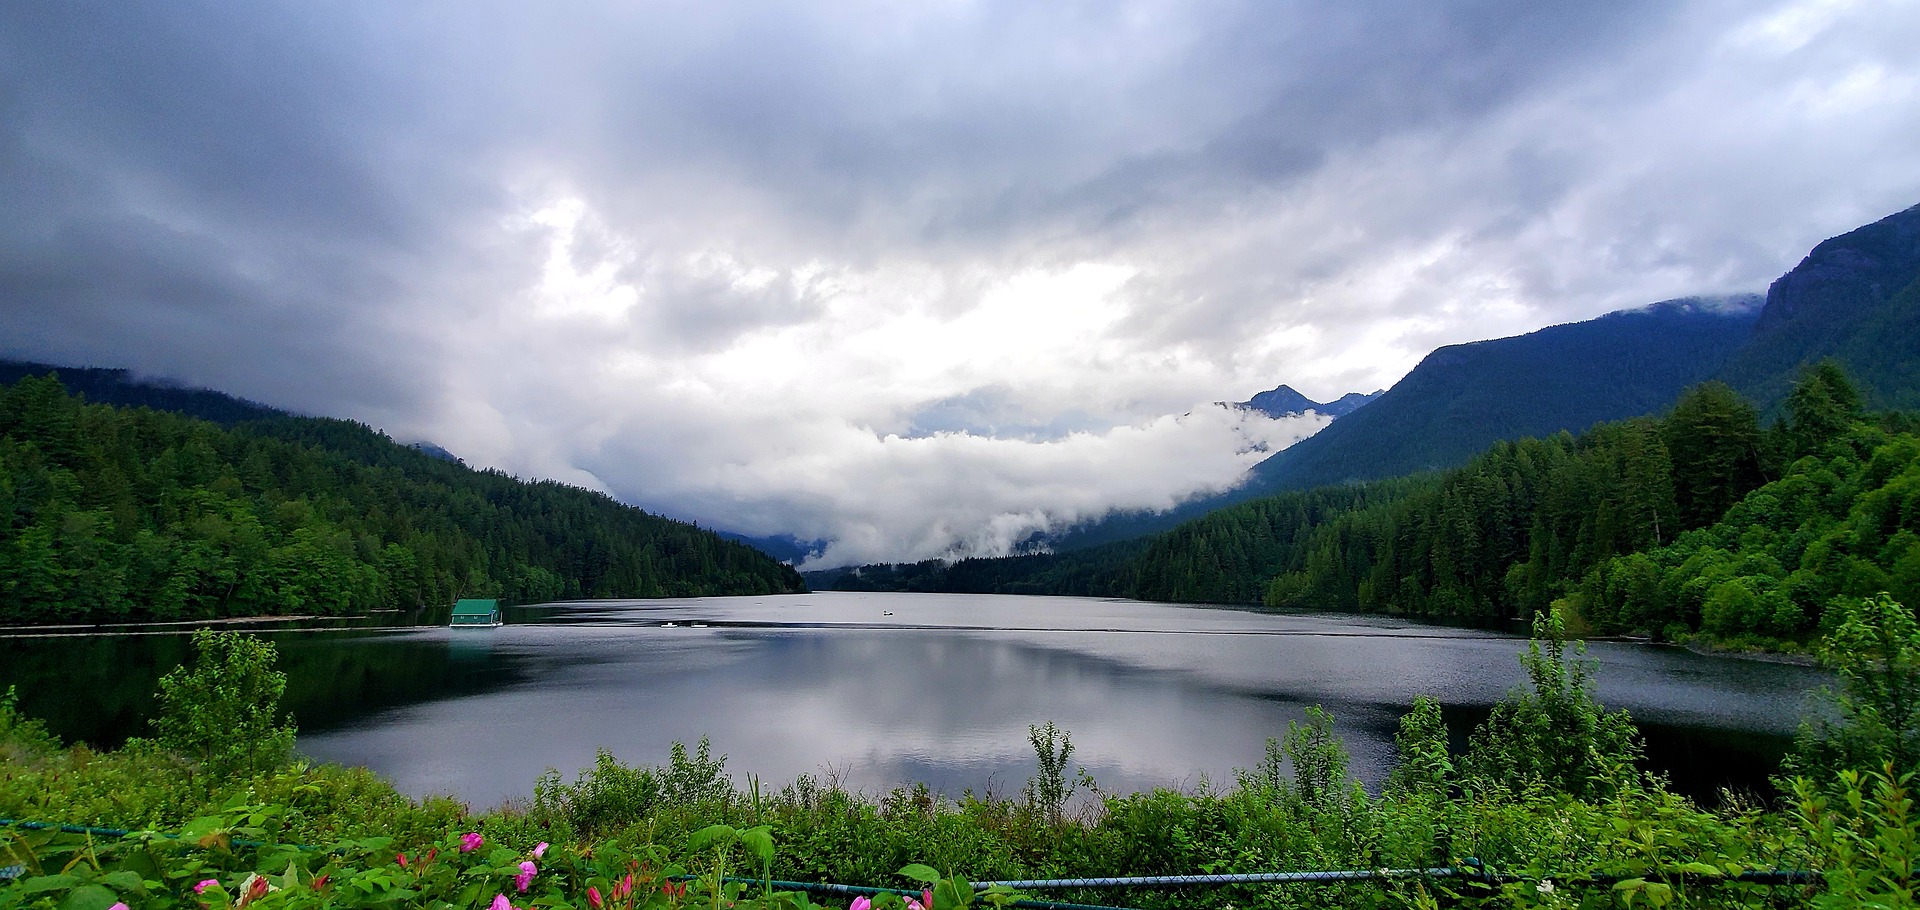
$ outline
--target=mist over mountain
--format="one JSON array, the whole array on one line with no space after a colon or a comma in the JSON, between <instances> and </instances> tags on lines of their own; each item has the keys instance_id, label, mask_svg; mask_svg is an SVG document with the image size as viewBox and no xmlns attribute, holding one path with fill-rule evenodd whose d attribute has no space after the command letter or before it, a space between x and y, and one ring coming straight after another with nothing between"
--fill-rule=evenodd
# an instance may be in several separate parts
<instances>
[{"instance_id":1,"label":"mist over mountain","mask_svg":"<svg viewBox=\"0 0 1920 910\"><path fill-rule=\"evenodd\" d=\"M1221 495L1194 498L1167 512L1119 512L1045 541L1055 550L1077 550L1159 533L1221 508L1281 492L1374 480L1457 466L1499 441L1583 430L1598 423L1666 411L1685 388L1708 379L1724 380L1766 408L1777 404L1807 365L1830 356L1858 380L1868 407L1912 409L1920 400L1920 205L1819 243L1801 263L1771 284L1768 294L1681 298L1518 336L1439 348L1375 401L1256 465L1247 484ZM1305 397L1285 385L1254 399L1279 408L1300 407Z\"/></svg>"},{"instance_id":2,"label":"mist over mountain","mask_svg":"<svg viewBox=\"0 0 1920 910\"><path fill-rule=\"evenodd\" d=\"M1376 402L1258 465L1255 480L1232 496L1193 501L1169 513L1121 515L1082 530L1080 550L1062 544L1049 556L864 568L816 582L846 589L1044 593L1418 614L1478 622L1565 608L1600 630L1793 636L1806 632L1833 598L1890 590L1909 601L1920 594L1920 548L1889 506L1908 495L1919 414L1897 410L1920 392L1920 206L1821 243L1761 299L1752 295L1674 300L1510 338L1440 348ZM1766 589L1780 602L1754 613L1686 603L1687 576L1721 571L1719 591ZM1767 429L1758 410L1716 376L1738 384L1765 407L1794 392L1796 406ZM1848 369L1872 377L1871 391L1856 399ZM1823 567L1834 553L1849 553L1845 572ZM1897 408L1870 415L1860 405Z\"/></svg>"},{"instance_id":3,"label":"mist over mountain","mask_svg":"<svg viewBox=\"0 0 1920 910\"><path fill-rule=\"evenodd\" d=\"M780 562L792 565L798 565L818 556L824 551L829 542L821 540L805 541L791 535L755 536L726 531L715 531L721 538L741 543L754 548Z\"/></svg>"},{"instance_id":4,"label":"mist over mountain","mask_svg":"<svg viewBox=\"0 0 1920 910\"><path fill-rule=\"evenodd\" d=\"M1658 411L1669 405L1687 386L1710 377L1750 335L1762 300L1757 294L1671 300L1513 337L1448 346L1434 351L1391 389L1375 394L1319 432L1255 465L1246 484L1221 494L1193 499L1165 512L1125 512L1082 525L1048 541L1054 549L1072 550L1159 532L1213 510L1278 491L1393 477L1460 464L1498 440L1582 430L1596 423ZM1283 385L1270 400L1285 408L1298 393Z\"/></svg>"},{"instance_id":5,"label":"mist over mountain","mask_svg":"<svg viewBox=\"0 0 1920 910\"><path fill-rule=\"evenodd\" d=\"M13 384L24 378L54 374L68 391L85 396L88 402L126 407L144 407L209 421L230 428L244 422L308 416L211 389L190 386L166 377L146 376L124 368L76 367L0 358L0 386ZM464 463L457 455L430 441L421 440L406 444L412 449L444 461Z\"/></svg>"}]
</instances>

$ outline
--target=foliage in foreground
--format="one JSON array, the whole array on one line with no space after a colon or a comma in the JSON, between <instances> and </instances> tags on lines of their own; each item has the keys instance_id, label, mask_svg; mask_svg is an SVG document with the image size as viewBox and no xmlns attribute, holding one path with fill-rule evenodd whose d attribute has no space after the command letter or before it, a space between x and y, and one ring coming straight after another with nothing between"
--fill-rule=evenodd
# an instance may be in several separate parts
<instances>
[{"instance_id":1,"label":"foliage in foreground","mask_svg":"<svg viewBox=\"0 0 1920 910\"><path fill-rule=\"evenodd\" d=\"M245 761L166 736L109 753L62 745L0 698L0 816L134 829L127 838L0 827L0 907L379 907L808 910L815 899L778 881L853 883L905 891L871 898L859 910L948 910L1014 899L1005 888L974 891L965 880L1300 870L1472 868L1478 877L1160 891L1047 893L1049 899L1158 908L1485 906L1914 907L1920 828L1914 809L1915 774L1890 764L1891 739L1860 737L1846 751L1810 752L1784 811L1736 800L1706 811L1633 766L1638 742L1627 720L1593 701L1590 668L1545 619L1523 661L1529 678L1461 756L1450 755L1436 703L1422 698L1401 723L1402 766L1377 796L1350 778L1331 716L1317 709L1269 744L1268 759L1226 791L1098 793L1075 803L1071 737L1050 724L1030 730L1039 768L1021 800L939 798L920 788L874 798L805 776L775 791L736 788L704 742L659 767L626 765L607 753L570 783L549 772L529 803L477 814L447 799L409 800L365 770L321 765ZM231 633L198 638L202 662L177 677L220 680L268 674L265 685L174 688L159 728L211 707L251 721L246 736L277 737L270 653ZM1842 730L1865 710L1884 713L1888 690L1869 675L1843 676L1842 706L1828 730ZM1747 870L1819 869L1825 883L1773 886L1736 881ZM1821 764L1836 757L1881 763L1835 771ZM1855 612L1870 632L1881 612L1866 606ZM1573 756L1561 763L1539 763L1540 752Z\"/></svg>"}]
</instances>

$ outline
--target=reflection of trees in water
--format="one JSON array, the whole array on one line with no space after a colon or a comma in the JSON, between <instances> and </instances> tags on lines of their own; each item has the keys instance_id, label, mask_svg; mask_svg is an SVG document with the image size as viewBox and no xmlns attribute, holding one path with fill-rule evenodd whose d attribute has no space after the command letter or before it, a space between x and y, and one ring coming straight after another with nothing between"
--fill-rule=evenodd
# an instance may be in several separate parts
<instances>
[{"instance_id":1,"label":"reflection of trees in water","mask_svg":"<svg viewBox=\"0 0 1920 910\"><path fill-rule=\"evenodd\" d=\"M270 635L279 649L279 666L289 677L284 703L303 732L329 729L370 713L427 701L493 691L513 685L525 677L513 661L492 651L491 643L464 639L370 639L361 635L320 633ZM98 747L116 747L132 736L149 734L147 722L154 709L153 695L159 676L190 658L190 641L184 634L0 640L0 687L17 686L24 712L46 720L50 729L68 741L82 741Z\"/></svg>"},{"instance_id":2,"label":"reflection of trees in water","mask_svg":"<svg viewBox=\"0 0 1920 910\"><path fill-rule=\"evenodd\" d=\"M98 747L117 747L129 736L147 733L146 720L153 712L153 695L159 676L188 658L191 643L186 635L98 636L62 638L0 640L0 687L16 686L20 695L22 711L47 721L49 728L64 739L83 741Z\"/></svg>"},{"instance_id":3,"label":"reflection of trees in water","mask_svg":"<svg viewBox=\"0 0 1920 910\"><path fill-rule=\"evenodd\" d=\"M513 661L493 651L490 642L409 637L384 639L280 640L281 666L289 675L287 705L304 733L331 729L368 714L424 702L503 689L524 679Z\"/></svg>"}]
</instances>

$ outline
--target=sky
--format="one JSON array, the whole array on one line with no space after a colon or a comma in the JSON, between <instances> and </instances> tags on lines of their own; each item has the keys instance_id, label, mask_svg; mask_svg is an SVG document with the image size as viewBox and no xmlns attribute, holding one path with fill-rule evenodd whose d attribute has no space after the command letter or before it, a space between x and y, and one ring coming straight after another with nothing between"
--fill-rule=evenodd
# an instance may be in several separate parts
<instances>
[{"instance_id":1,"label":"sky","mask_svg":"<svg viewBox=\"0 0 1920 910\"><path fill-rule=\"evenodd\" d=\"M1213 406L1287 383L1319 401L1389 386L1436 346L1514 334L1678 296L1761 291L1820 240L1920 202L1920 3L1910 0L1373 3L1173 2L394 2L102 3L27 0L0 5L0 356L132 370L440 444L474 465L575 483L708 528L829 542L807 567L1004 553L1035 533L1234 486L1254 462L1323 426L1317 416L1278 420Z\"/></svg>"}]
</instances>

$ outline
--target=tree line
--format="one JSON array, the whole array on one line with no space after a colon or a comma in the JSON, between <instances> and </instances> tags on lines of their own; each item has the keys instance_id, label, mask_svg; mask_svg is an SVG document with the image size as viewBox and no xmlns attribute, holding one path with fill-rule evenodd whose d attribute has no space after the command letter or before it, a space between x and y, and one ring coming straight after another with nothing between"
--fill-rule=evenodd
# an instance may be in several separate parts
<instances>
[{"instance_id":1,"label":"tree line","mask_svg":"<svg viewBox=\"0 0 1920 910\"><path fill-rule=\"evenodd\" d=\"M602 494L550 481L526 482L497 471L478 471L401 446L363 425L347 421L281 416L223 426L173 413L90 404L48 376L0 387L0 623L196 619L262 614L347 614L445 604L459 596L491 596L521 601L620 596L640 597L778 593L804 590L797 573L747 546L619 503Z\"/></svg>"}]
</instances>

